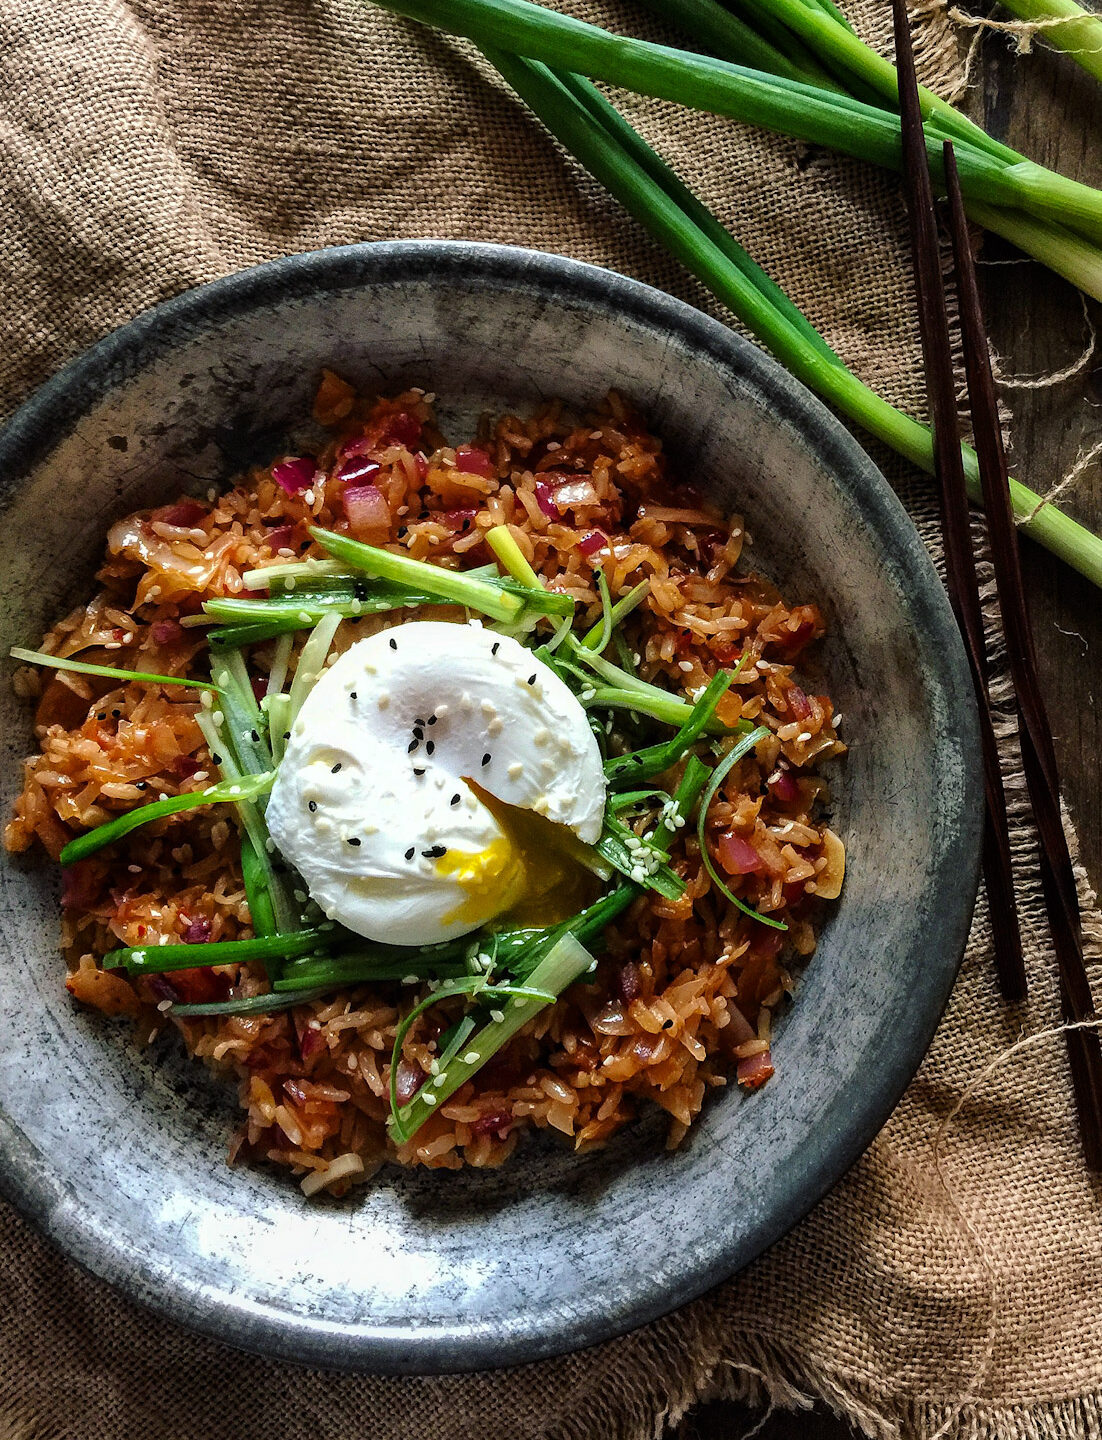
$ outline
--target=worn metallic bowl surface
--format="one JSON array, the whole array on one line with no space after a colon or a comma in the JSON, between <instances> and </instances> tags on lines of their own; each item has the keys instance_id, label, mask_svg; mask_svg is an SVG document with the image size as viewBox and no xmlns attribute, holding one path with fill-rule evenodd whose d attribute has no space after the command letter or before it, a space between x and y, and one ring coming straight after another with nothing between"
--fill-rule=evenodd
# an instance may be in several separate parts
<instances>
[{"instance_id":1,"label":"worn metallic bowl surface","mask_svg":"<svg viewBox=\"0 0 1102 1440\"><path fill-rule=\"evenodd\" d=\"M558 1142L537 1138L497 1172L386 1172L346 1201L305 1203L291 1176L224 1164L236 1107L232 1093L166 1039L140 1053L121 1024L73 1006L65 994L57 945L57 869L38 856L0 862L1 1182L4 1192L75 1260L171 1318L247 1349L324 1366L379 1371L424 1371L501 1366L591 1344L666 1312L744 1266L799 1219L868 1145L920 1062L956 974L975 897L980 831L974 715L963 656L942 591L913 526L868 457L814 398L755 348L715 321L646 286L563 258L510 248L438 242L364 245L289 258L191 292L140 317L87 353L35 395L0 438L0 500L5 547L0 644L35 643L44 627L87 594L108 523L125 512L221 481L251 459L267 459L308 410L322 364L372 388L418 384L439 393L444 417L458 424L491 407L528 406L552 396L587 402L613 385L641 405L692 482L747 519L755 542L746 556L796 598L818 598L832 626L820 658L852 749L836 774L835 823L849 847L849 878L791 1008L777 1027L777 1076L758 1093L716 1092L682 1148L668 1154L657 1114L601 1152L577 1157ZM0 783L6 812L31 743L30 715L3 684Z\"/></svg>"}]
</instances>

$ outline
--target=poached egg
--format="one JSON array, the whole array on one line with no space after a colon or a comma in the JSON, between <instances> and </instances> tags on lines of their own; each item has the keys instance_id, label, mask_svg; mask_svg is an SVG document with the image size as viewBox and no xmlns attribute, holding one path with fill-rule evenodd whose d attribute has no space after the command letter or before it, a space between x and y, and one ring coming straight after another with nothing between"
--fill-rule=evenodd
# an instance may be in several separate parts
<instances>
[{"instance_id":1,"label":"poached egg","mask_svg":"<svg viewBox=\"0 0 1102 1440\"><path fill-rule=\"evenodd\" d=\"M583 708L557 675L514 639L470 623L407 622L355 643L321 674L295 721L266 810L270 834L327 917L368 939L398 945L426 945L453 938L502 917L524 926L549 924L574 913L592 897L593 880L576 853L599 838L606 799L602 757Z\"/></svg>"}]
</instances>

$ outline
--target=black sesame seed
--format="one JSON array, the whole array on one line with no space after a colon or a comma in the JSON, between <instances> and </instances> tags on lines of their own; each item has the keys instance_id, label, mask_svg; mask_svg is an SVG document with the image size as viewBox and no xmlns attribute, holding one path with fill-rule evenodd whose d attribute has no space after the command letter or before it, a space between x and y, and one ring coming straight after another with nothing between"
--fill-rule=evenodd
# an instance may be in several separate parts
<instances>
[{"instance_id":1,"label":"black sesame seed","mask_svg":"<svg viewBox=\"0 0 1102 1440\"><path fill-rule=\"evenodd\" d=\"M408 528L406 525L402 525L398 528L397 537L400 539L405 537L408 533Z\"/></svg>"},{"instance_id":2,"label":"black sesame seed","mask_svg":"<svg viewBox=\"0 0 1102 1440\"><path fill-rule=\"evenodd\" d=\"M308 808L311 813L316 812L317 808L317 803L312 800L308 802Z\"/></svg>"},{"instance_id":3,"label":"black sesame seed","mask_svg":"<svg viewBox=\"0 0 1102 1440\"><path fill-rule=\"evenodd\" d=\"M291 737L291 731L285 731L282 738L285 740L289 740Z\"/></svg>"},{"instance_id":4,"label":"black sesame seed","mask_svg":"<svg viewBox=\"0 0 1102 1440\"><path fill-rule=\"evenodd\" d=\"M407 748L407 754L411 754L418 748L420 743L417 739L413 739Z\"/></svg>"},{"instance_id":5,"label":"black sesame seed","mask_svg":"<svg viewBox=\"0 0 1102 1440\"><path fill-rule=\"evenodd\" d=\"M361 840L357 837L348 837L347 842L350 846L357 847L361 846Z\"/></svg>"},{"instance_id":6,"label":"black sesame seed","mask_svg":"<svg viewBox=\"0 0 1102 1440\"><path fill-rule=\"evenodd\" d=\"M424 732L422 726L419 724L413 728L412 733L417 740L422 740L424 737Z\"/></svg>"},{"instance_id":7,"label":"black sesame seed","mask_svg":"<svg viewBox=\"0 0 1102 1440\"><path fill-rule=\"evenodd\" d=\"M352 691L350 694L350 699L355 701L358 697L357 691Z\"/></svg>"},{"instance_id":8,"label":"black sesame seed","mask_svg":"<svg viewBox=\"0 0 1102 1440\"><path fill-rule=\"evenodd\" d=\"M331 769L331 773L335 774L339 772L342 768L342 762L336 762Z\"/></svg>"},{"instance_id":9,"label":"black sesame seed","mask_svg":"<svg viewBox=\"0 0 1102 1440\"><path fill-rule=\"evenodd\" d=\"M674 1021L668 1018L662 1022L662 1028L666 1030L672 1028Z\"/></svg>"},{"instance_id":10,"label":"black sesame seed","mask_svg":"<svg viewBox=\"0 0 1102 1440\"><path fill-rule=\"evenodd\" d=\"M414 767L413 772L414 776L419 778L424 776L426 772L424 768Z\"/></svg>"},{"instance_id":11,"label":"black sesame seed","mask_svg":"<svg viewBox=\"0 0 1102 1440\"><path fill-rule=\"evenodd\" d=\"M363 581L354 581L353 588L353 594L355 600L363 602L369 599L369 592L367 584Z\"/></svg>"},{"instance_id":12,"label":"black sesame seed","mask_svg":"<svg viewBox=\"0 0 1102 1440\"><path fill-rule=\"evenodd\" d=\"M443 857L447 852L447 847L443 845L435 845L421 852L424 858L434 859Z\"/></svg>"},{"instance_id":13,"label":"black sesame seed","mask_svg":"<svg viewBox=\"0 0 1102 1440\"><path fill-rule=\"evenodd\" d=\"M429 718L427 722L428 726L432 726L436 724L438 718L436 714L432 714Z\"/></svg>"},{"instance_id":14,"label":"black sesame seed","mask_svg":"<svg viewBox=\"0 0 1102 1440\"><path fill-rule=\"evenodd\" d=\"M251 737L254 743L259 743L260 737L256 729L252 729L250 733L251 733Z\"/></svg>"},{"instance_id":15,"label":"black sesame seed","mask_svg":"<svg viewBox=\"0 0 1102 1440\"><path fill-rule=\"evenodd\" d=\"M491 648L491 653L494 657L498 653L499 647L499 642L494 642Z\"/></svg>"},{"instance_id":16,"label":"black sesame seed","mask_svg":"<svg viewBox=\"0 0 1102 1440\"><path fill-rule=\"evenodd\" d=\"M490 763L491 759L490 753L485 753L482 758L481 764L484 767Z\"/></svg>"},{"instance_id":17,"label":"black sesame seed","mask_svg":"<svg viewBox=\"0 0 1102 1440\"><path fill-rule=\"evenodd\" d=\"M528 679L527 683L531 686L535 684L538 677L536 673L533 673Z\"/></svg>"},{"instance_id":18,"label":"black sesame seed","mask_svg":"<svg viewBox=\"0 0 1102 1440\"><path fill-rule=\"evenodd\" d=\"M122 713L121 709L116 708L111 711L112 718L117 719L121 717Z\"/></svg>"},{"instance_id":19,"label":"black sesame seed","mask_svg":"<svg viewBox=\"0 0 1102 1440\"><path fill-rule=\"evenodd\" d=\"M96 718L100 721L104 721L107 717L106 712L99 712Z\"/></svg>"},{"instance_id":20,"label":"black sesame seed","mask_svg":"<svg viewBox=\"0 0 1102 1440\"><path fill-rule=\"evenodd\" d=\"M427 741L425 746L427 754L431 756L434 752L435 744L433 740Z\"/></svg>"},{"instance_id":21,"label":"black sesame seed","mask_svg":"<svg viewBox=\"0 0 1102 1440\"><path fill-rule=\"evenodd\" d=\"M461 793L456 793L452 798L450 802L451 806L455 806L459 804L461 800Z\"/></svg>"},{"instance_id":22,"label":"black sesame seed","mask_svg":"<svg viewBox=\"0 0 1102 1440\"><path fill-rule=\"evenodd\" d=\"M415 852L415 847L411 846L406 850L405 854L405 858L407 861L413 859Z\"/></svg>"},{"instance_id":23,"label":"black sesame seed","mask_svg":"<svg viewBox=\"0 0 1102 1440\"><path fill-rule=\"evenodd\" d=\"M389 641L389 645L392 650L397 650L397 643L395 637L390 637Z\"/></svg>"},{"instance_id":24,"label":"black sesame seed","mask_svg":"<svg viewBox=\"0 0 1102 1440\"><path fill-rule=\"evenodd\" d=\"M135 786L140 790L144 790L148 788L148 781L140 780L135 782Z\"/></svg>"},{"instance_id":25,"label":"black sesame seed","mask_svg":"<svg viewBox=\"0 0 1102 1440\"><path fill-rule=\"evenodd\" d=\"M217 754L212 754L212 759L214 763L220 765L222 762L222 757Z\"/></svg>"},{"instance_id":26,"label":"black sesame seed","mask_svg":"<svg viewBox=\"0 0 1102 1440\"><path fill-rule=\"evenodd\" d=\"M415 726L424 726L426 722L423 718L419 717L415 717L414 722Z\"/></svg>"}]
</instances>

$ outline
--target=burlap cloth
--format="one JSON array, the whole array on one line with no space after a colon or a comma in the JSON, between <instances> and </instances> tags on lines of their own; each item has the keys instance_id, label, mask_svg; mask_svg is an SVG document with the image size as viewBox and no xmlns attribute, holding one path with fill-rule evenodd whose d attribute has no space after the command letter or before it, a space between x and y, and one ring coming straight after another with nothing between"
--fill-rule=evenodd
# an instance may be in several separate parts
<instances>
[{"instance_id":1,"label":"burlap cloth","mask_svg":"<svg viewBox=\"0 0 1102 1440\"><path fill-rule=\"evenodd\" d=\"M595 1350L512 1372L438 1379L346 1378L265 1363L188 1334L137 1309L55 1253L10 1211L0 1232L0 1429L6 1440L163 1437L167 1440L351 1440L357 1436L501 1440L560 1435L595 1440L658 1435L700 1397L724 1394L800 1406L819 1396L875 1435L1078 1436L1102 1434L1102 1209L1079 1161L1061 1041L1048 1039L983 1072L1016 1037L1056 1022L1056 988L1029 834L1018 830L1019 889L1032 999L1014 1018L997 1002L982 905L948 1011L920 1073L868 1155L800 1227L742 1275L679 1313ZM70 356L140 310L189 286L286 252L360 240L436 236L506 241L562 252L639 277L710 309L708 298L556 148L465 48L346 0L0 0L0 225L6 341L0 356L0 406L7 412ZM920 409L921 378L909 308L902 216L896 185L866 169L670 106L631 101L628 110L865 379L898 404ZM925 73L948 93L958 81L956 51L936 9L917 18ZM931 541L932 491L926 479L893 471L905 502ZM853 17L880 43L887 29L887 0L860 0ZM643 32L646 16L594 5L579 13ZM1084 890L1092 954L1099 955L1100 917ZM934 1134L963 1099L935 1154Z\"/></svg>"}]
</instances>

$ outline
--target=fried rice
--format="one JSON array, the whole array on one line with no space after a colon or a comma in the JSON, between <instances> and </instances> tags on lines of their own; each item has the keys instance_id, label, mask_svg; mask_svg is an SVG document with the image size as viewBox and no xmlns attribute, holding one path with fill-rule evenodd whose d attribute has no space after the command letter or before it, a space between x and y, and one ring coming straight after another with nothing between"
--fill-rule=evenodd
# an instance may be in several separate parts
<instances>
[{"instance_id":1,"label":"fried rice","mask_svg":"<svg viewBox=\"0 0 1102 1440\"><path fill-rule=\"evenodd\" d=\"M252 935L233 810L215 804L155 822L63 872L61 939L72 997L109 1015L129 1017L141 1042L173 1024L189 1052L236 1084L244 1117L229 1156L291 1167L307 1193L363 1181L387 1160L436 1168L501 1165L527 1130L554 1129L579 1151L602 1145L649 1101L668 1114L668 1144L681 1141L712 1088L761 1086L773 1074L772 1017L794 989L793 968L813 954L822 902L838 896L845 861L841 843L822 819L830 799L818 766L843 750L830 697L802 687L793 668L825 628L815 603L787 600L739 563L750 538L741 517L722 517L670 464L640 416L615 392L580 421L555 402L527 419L485 417L471 442L453 447L436 428L431 396L418 389L371 400L328 371L317 389L314 418L327 434L313 467L283 462L245 475L228 489L126 517L111 527L97 592L45 635L47 653L170 675L206 675L204 629L181 624L212 597L241 594L248 569L319 553L305 527L318 524L435 564L468 569L492 561L485 533L504 524L545 584L576 599L579 626L600 620L599 566L615 599L646 578L650 590L623 627L638 675L692 699L720 668L743 663L717 714L727 724L749 719L772 733L728 773L705 817L710 854L736 896L788 928L767 928L730 904L708 877L693 826L678 832L670 862L687 887L676 901L645 891L605 933L596 970L546 1009L397 1149L385 1133L392 1048L400 1019L428 990L391 983L357 986L281 1013L174 1017L171 1004L265 993L261 965L202 966L202 944ZM196 722L196 691L22 668L14 683L34 703L38 752L29 758L5 842L15 852L40 843L55 860L71 837L146 801L204 788L217 774ZM398 1098L407 1101L430 1073L438 1039L462 1009L458 998L432 1006L405 1037L397 1074ZM196 968L130 980L100 964L108 950L163 941L196 945ZM396 621L391 614L343 622L336 650ZM249 668L261 683L272 660L271 643L253 647ZM463 611L440 605L401 615L463 620ZM356 483L367 472L385 506Z\"/></svg>"}]
</instances>

